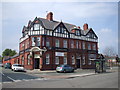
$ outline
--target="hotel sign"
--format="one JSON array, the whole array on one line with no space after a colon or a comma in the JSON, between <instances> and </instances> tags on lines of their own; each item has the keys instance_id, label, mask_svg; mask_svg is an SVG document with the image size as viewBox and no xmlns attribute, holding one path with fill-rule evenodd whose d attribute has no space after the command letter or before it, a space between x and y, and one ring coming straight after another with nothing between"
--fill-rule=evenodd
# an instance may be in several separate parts
<instances>
[{"instance_id":1,"label":"hotel sign","mask_svg":"<svg viewBox=\"0 0 120 90\"><path fill-rule=\"evenodd\" d=\"M55 52L55 56L64 56L64 52Z\"/></svg>"}]
</instances>

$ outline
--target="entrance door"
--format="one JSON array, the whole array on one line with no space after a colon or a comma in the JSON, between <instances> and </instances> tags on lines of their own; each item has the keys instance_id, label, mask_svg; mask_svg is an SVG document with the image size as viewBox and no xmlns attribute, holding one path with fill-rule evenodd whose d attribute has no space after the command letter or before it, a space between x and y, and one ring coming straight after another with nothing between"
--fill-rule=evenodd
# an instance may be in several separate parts
<instances>
[{"instance_id":1,"label":"entrance door","mask_svg":"<svg viewBox=\"0 0 120 90\"><path fill-rule=\"evenodd\" d=\"M77 68L80 68L80 59L76 59L77 65L76 64Z\"/></svg>"},{"instance_id":2,"label":"entrance door","mask_svg":"<svg viewBox=\"0 0 120 90\"><path fill-rule=\"evenodd\" d=\"M34 61L34 69L39 69L39 58L35 58Z\"/></svg>"}]
</instances>

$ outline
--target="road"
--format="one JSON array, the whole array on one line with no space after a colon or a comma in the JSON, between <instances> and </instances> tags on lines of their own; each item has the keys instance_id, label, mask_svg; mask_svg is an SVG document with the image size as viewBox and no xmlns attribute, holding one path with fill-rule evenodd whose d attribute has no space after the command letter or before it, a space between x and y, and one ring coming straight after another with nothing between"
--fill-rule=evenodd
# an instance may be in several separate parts
<instances>
[{"instance_id":1,"label":"road","mask_svg":"<svg viewBox=\"0 0 120 90\"><path fill-rule=\"evenodd\" d=\"M5 70L3 73L8 76L12 78L13 79L14 79L13 81L9 81L9 83L3 83L2 87L5 88L118 88L118 72L116 71L117 72L112 72L100 74L93 75L87 76L77 77L73 78L63 79L58 78L50 79L40 78L39 76L33 75L28 74L24 72L12 72L8 70ZM6 78L3 74L3 80L5 79L6 81ZM55 75L55 73L50 73L53 75ZM11 80L12 79L8 78L9 79ZM62 73L61 75L63 75ZM69 75L68 73L67 75Z\"/></svg>"}]
</instances>

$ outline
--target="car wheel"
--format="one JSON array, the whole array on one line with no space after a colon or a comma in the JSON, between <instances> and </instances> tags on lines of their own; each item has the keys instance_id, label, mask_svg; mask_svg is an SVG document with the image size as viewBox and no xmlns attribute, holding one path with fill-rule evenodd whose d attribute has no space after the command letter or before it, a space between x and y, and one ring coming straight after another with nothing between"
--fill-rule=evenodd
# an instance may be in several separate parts
<instances>
[{"instance_id":1,"label":"car wheel","mask_svg":"<svg viewBox=\"0 0 120 90\"><path fill-rule=\"evenodd\" d=\"M17 70L13 69L14 72Z\"/></svg>"},{"instance_id":2,"label":"car wheel","mask_svg":"<svg viewBox=\"0 0 120 90\"><path fill-rule=\"evenodd\" d=\"M12 71L14 70L12 69L11 69Z\"/></svg>"},{"instance_id":3,"label":"car wheel","mask_svg":"<svg viewBox=\"0 0 120 90\"><path fill-rule=\"evenodd\" d=\"M66 70L62 71L65 72L66 72Z\"/></svg>"},{"instance_id":4,"label":"car wheel","mask_svg":"<svg viewBox=\"0 0 120 90\"><path fill-rule=\"evenodd\" d=\"M56 72L59 73L59 71Z\"/></svg>"}]
</instances>

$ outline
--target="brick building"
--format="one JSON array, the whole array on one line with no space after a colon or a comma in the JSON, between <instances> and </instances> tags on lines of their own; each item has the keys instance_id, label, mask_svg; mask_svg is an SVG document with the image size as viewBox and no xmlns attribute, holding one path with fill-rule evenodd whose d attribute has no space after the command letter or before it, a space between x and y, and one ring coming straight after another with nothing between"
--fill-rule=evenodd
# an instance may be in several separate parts
<instances>
[{"instance_id":1,"label":"brick building","mask_svg":"<svg viewBox=\"0 0 120 90\"><path fill-rule=\"evenodd\" d=\"M8 61L12 63L12 64L15 63L23 64L26 69L37 69L44 70L55 69L57 65L62 64L68 64L74 67L79 68L94 68L94 64L91 60L90 62L90 58L96 58L98 54L98 38L92 28L88 28L88 24L87 23L83 25L83 29L82 29L78 26L60 21L55 21L53 18L53 13L51 12L49 12L46 17L46 19L42 18L38 18L36 17L33 21L29 21L27 26L24 26L22 32L22 37L20 38L19 49L19 55L14 56L7 60L6 59L6 63Z\"/></svg>"}]
</instances>

